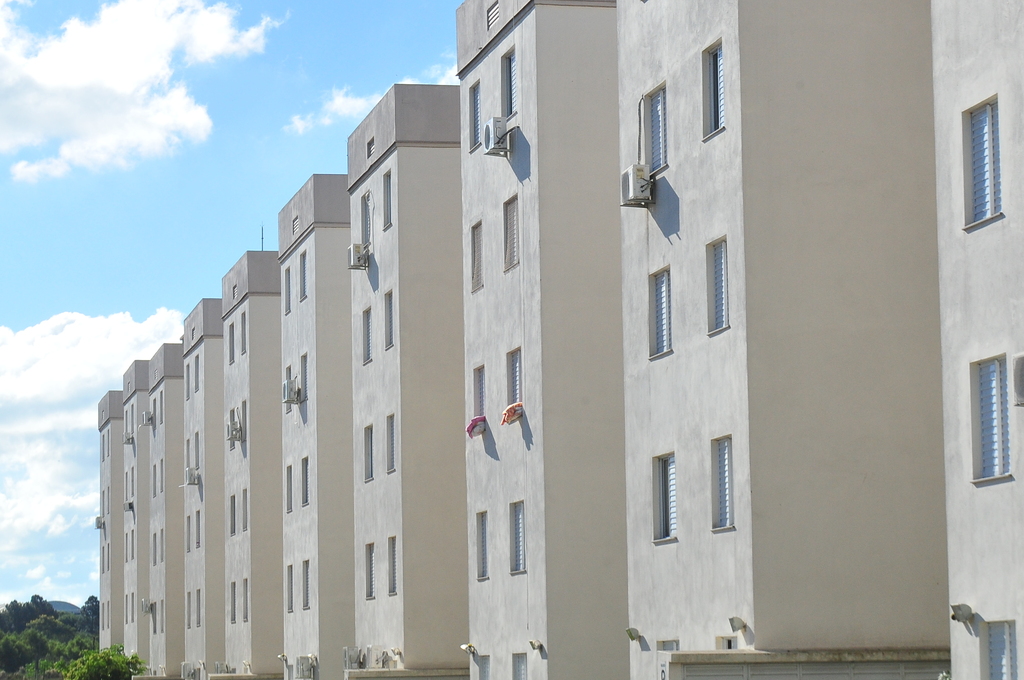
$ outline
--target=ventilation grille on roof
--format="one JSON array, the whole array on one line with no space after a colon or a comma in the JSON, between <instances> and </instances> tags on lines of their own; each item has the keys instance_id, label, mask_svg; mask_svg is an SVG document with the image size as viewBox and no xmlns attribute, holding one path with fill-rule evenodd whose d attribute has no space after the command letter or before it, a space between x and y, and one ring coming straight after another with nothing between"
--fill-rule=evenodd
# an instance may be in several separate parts
<instances>
[{"instance_id":1,"label":"ventilation grille on roof","mask_svg":"<svg viewBox=\"0 0 1024 680\"><path fill-rule=\"evenodd\" d=\"M490 29L496 24L500 16L499 6L499 2L495 1L487 10L487 28Z\"/></svg>"}]
</instances>

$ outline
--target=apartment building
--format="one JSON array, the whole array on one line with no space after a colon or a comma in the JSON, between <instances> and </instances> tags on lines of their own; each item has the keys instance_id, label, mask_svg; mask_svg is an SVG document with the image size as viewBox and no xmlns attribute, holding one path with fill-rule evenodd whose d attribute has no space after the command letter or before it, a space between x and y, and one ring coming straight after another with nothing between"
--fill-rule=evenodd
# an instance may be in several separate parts
<instances>
[{"instance_id":1,"label":"apartment building","mask_svg":"<svg viewBox=\"0 0 1024 680\"><path fill-rule=\"evenodd\" d=\"M460 218L461 203L459 88L454 86L395 84L350 136L348 145L351 224L359 225L350 259L352 327L352 466L355 519L355 643L367 668L460 669L464 678L469 658L458 648L468 640L465 512L465 462L463 438L463 334Z\"/></svg>"},{"instance_id":2,"label":"apartment building","mask_svg":"<svg viewBox=\"0 0 1024 680\"><path fill-rule=\"evenodd\" d=\"M931 106L929 2L808 0L676 2L653 0L618 3L620 159L622 168L622 230L629 592L630 674L632 678L825 674L836 678L869 673L879 678L933 677L948 666L938 313Z\"/></svg>"},{"instance_id":3,"label":"apartment building","mask_svg":"<svg viewBox=\"0 0 1024 680\"><path fill-rule=\"evenodd\" d=\"M1020 531L1024 494L1015 481L1020 463L1024 398L1024 321L1020 286L1024 236L1015 232L1014 200L1024 194L1021 163L1024 144L1016 127L1024 101L1024 78L1020 66L1024 52L1024 38L1019 29L1024 18L1024 5L1018 2L933 0L932 11L939 256L949 574L950 634L953 676L962 679L1010 680L1019 674L1017 622L1024 620L1024 579L1020 567L1024 557Z\"/></svg>"},{"instance_id":4,"label":"apartment building","mask_svg":"<svg viewBox=\"0 0 1024 680\"><path fill-rule=\"evenodd\" d=\"M99 597L100 605L99 646L102 650L124 642L124 607L122 600L124 593L124 563L122 559L125 544L123 537L126 513L122 507L124 492L122 477L124 454L123 392L119 391L108 391L100 400L97 407L101 457L100 474L101 495L100 514L96 519L96 527L100 533Z\"/></svg>"},{"instance_id":5,"label":"apartment building","mask_svg":"<svg viewBox=\"0 0 1024 680\"><path fill-rule=\"evenodd\" d=\"M184 360L184 540L184 561L185 659L181 668L181 677L201 680L225 670L224 517L224 365L222 303L221 299L203 299L185 319L183 340Z\"/></svg>"},{"instance_id":6,"label":"apartment building","mask_svg":"<svg viewBox=\"0 0 1024 680\"><path fill-rule=\"evenodd\" d=\"M184 660L184 544L184 522L183 495L177 487L178 472L184 466L184 382L183 347L181 343L162 345L148 362L149 380L149 401L142 424L135 436L149 439L150 466L140 474L149 474L149 533L141 538L149 543L149 604L142 610L150 639L148 660L151 674L159 676L177 675Z\"/></svg>"},{"instance_id":7,"label":"apartment building","mask_svg":"<svg viewBox=\"0 0 1024 680\"><path fill-rule=\"evenodd\" d=\"M282 557L280 368L281 352L280 273L276 251L247 251L222 280L222 306L224 334L224 422L226 426L224 443L225 555L225 658L227 667L237 673L280 675L283 638L281 555Z\"/></svg>"},{"instance_id":8,"label":"apartment building","mask_svg":"<svg viewBox=\"0 0 1024 680\"><path fill-rule=\"evenodd\" d=\"M122 438L123 456L123 539L124 649L127 654L136 653L145 661L149 659L149 589L150 584L148 535L150 526L149 467L151 438L145 434L143 424L148 415L149 377L148 361L138 360L132 363L123 375L123 419L124 429Z\"/></svg>"},{"instance_id":9,"label":"apartment building","mask_svg":"<svg viewBox=\"0 0 1024 680\"><path fill-rule=\"evenodd\" d=\"M457 11L458 59L462 109L463 237L467 510L471 671L473 679L623 678L628 672L625 517L621 266L618 200L616 14L611 0L467 0Z\"/></svg>"},{"instance_id":10,"label":"apartment building","mask_svg":"<svg viewBox=\"0 0 1024 680\"><path fill-rule=\"evenodd\" d=\"M281 369L284 382L282 413L282 456L284 615L284 678L290 680L300 677L340 676L343 666L343 649L355 640L354 607L352 468L352 391L349 307L351 301L350 276L344 265L350 239L347 182L346 175L313 175L279 213L279 259L281 271Z\"/></svg>"}]
</instances>

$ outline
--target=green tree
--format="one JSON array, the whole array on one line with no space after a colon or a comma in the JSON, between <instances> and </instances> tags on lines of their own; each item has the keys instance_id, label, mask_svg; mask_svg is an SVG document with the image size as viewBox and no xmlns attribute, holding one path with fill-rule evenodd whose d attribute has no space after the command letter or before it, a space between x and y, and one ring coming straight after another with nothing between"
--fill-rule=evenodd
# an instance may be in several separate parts
<instances>
[{"instance_id":1,"label":"green tree","mask_svg":"<svg viewBox=\"0 0 1024 680\"><path fill-rule=\"evenodd\" d=\"M30 622L26 627L25 632L32 631L36 631L47 639L66 643L73 639L79 632L78 628L72 623L75 619L71 616L58 618L46 615L44 615Z\"/></svg>"},{"instance_id":2,"label":"green tree","mask_svg":"<svg viewBox=\"0 0 1024 680\"><path fill-rule=\"evenodd\" d=\"M65 680L131 680L132 676L144 673L146 669L146 663L135 654L125 656L122 646L116 645L107 649L87 651L76 660L68 664L58 664L57 668L63 673Z\"/></svg>"},{"instance_id":3,"label":"green tree","mask_svg":"<svg viewBox=\"0 0 1024 680\"><path fill-rule=\"evenodd\" d=\"M12 673L16 672L24 666L32 661L32 651L28 645L24 642L18 634L7 634L0 636L0 670L8 673Z\"/></svg>"},{"instance_id":4,"label":"green tree","mask_svg":"<svg viewBox=\"0 0 1024 680\"><path fill-rule=\"evenodd\" d=\"M99 626L100 603L96 596L90 596L81 608L81 614L82 618L86 624L85 632L98 636Z\"/></svg>"}]
</instances>

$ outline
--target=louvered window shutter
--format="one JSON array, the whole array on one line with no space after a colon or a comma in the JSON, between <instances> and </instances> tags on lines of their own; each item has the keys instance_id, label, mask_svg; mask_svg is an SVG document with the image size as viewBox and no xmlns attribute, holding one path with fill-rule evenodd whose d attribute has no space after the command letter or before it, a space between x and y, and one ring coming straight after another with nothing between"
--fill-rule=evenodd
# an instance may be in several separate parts
<instances>
[{"instance_id":1,"label":"louvered window shutter","mask_svg":"<svg viewBox=\"0 0 1024 680\"><path fill-rule=\"evenodd\" d=\"M472 86L471 93L471 111L472 119L471 123L472 135L472 147L481 143L481 105L480 84Z\"/></svg>"},{"instance_id":2,"label":"louvered window shutter","mask_svg":"<svg viewBox=\"0 0 1024 680\"><path fill-rule=\"evenodd\" d=\"M478 224L471 228L471 283L473 292L483 287L482 275L482 226Z\"/></svg>"},{"instance_id":3,"label":"louvered window shutter","mask_svg":"<svg viewBox=\"0 0 1024 680\"><path fill-rule=\"evenodd\" d=\"M396 442L395 415L392 414L387 417L387 461L388 471L391 472L396 469Z\"/></svg>"},{"instance_id":4,"label":"louvered window shutter","mask_svg":"<svg viewBox=\"0 0 1024 680\"><path fill-rule=\"evenodd\" d=\"M519 240L518 217L518 198L516 197L507 202L504 206L504 264L506 270L519 263Z\"/></svg>"},{"instance_id":5,"label":"louvered window shutter","mask_svg":"<svg viewBox=\"0 0 1024 680\"><path fill-rule=\"evenodd\" d=\"M709 133L724 127L724 79L722 46L719 46L709 53L709 71L711 123Z\"/></svg>"},{"instance_id":6,"label":"louvered window shutter","mask_svg":"<svg viewBox=\"0 0 1024 680\"><path fill-rule=\"evenodd\" d=\"M517 349L509 354L509 403L514 404L522 401L521 384L521 350Z\"/></svg>"},{"instance_id":7,"label":"louvered window shutter","mask_svg":"<svg viewBox=\"0 0 1024 680\"><path fill-rule=\"evenodd\" d=\"M525 571L525 561L524 510L524 503L522 501L512 504L512 571L516 572Z\"/></svg>"},{"instance_id":8,"label":"louvered window shutter","mask_svg":"<svg viewBox=\"0 0 1024 680\"><path fill-rule=\"evenodd\" d=\"M653 354L660 354L671 349L671 293L670 272L667 270L655 275L654 288L654 330L655 336L653 346Z\"/></svg>"},{"instance_id":9,"label":"louvered window shutter","mask_svg":"<svg viewBox=\"0 0 1024 680\"><path fill-rule=\"evenodd\" d=\"M372 358L372 326L371 309L367 308L363 313L363 362L369 362Z\"/></svg>"},{"instance_id":10,"label":"louvered window shutter","mask_svg":"<svg viewBox=\"0 0 1024 680\"><path fill-rule=\"evenodd\" d=\"M475 410L475 416L483 416L485 413L485 370L483 365L474 370Z\"/></svg>"},{"instance_id":11,"label":"louvered window shutter","mask_svg":"<svg viewBox=\"0 0 1024 680\"><path fill-rule=\"evenodd\" d=\"M994 102L972 112L970 121L971 132L973 198L973 221L980 221L1001 211L1001 178L999 164L999 144L998 105Z\"/></svg>"},{"instance_id":12,"label":"louvered window shutter","mask_svg":"<svg viewBox=\"0 0 1024 680\"><path fill-rule=\"evenodd\" d=\"M397 537L389 537L388 541L389 555L389 594L397 594Z\"/></svg>"},{"instance_id":13,"label":"louvered window shutter","mask_svg":"<svg viewBox=\"0 0 1024 680\"><path fill-rule=\"evenodd\" d=\"M487 512L482 512L478 514L478 578L486 578L488 575L488 547L487 524Z\"/></svg>"},{"instance_id":14,"label":"louvered window shutter","mask_svg":"<svg viewBox=\"0 0 1024 680\"><path fill-rule=\"evenodd\" d=\"M675 535L677 528L676 476L675 454L663 458L664 471L665 505L665 519L664 536L666 537Z\"/></svg>"},{"instance_id":15,"label":"louvered window shutter","mask_svg":"<svg viewBox=\"0 0 1024 680\"><path fill-rule=\"evenodd\" d=\"M650 97L651 156L651 169L656 170L667 163L666 143L665 102L665 89L661 89Z\"/></svg>"},{"instance_id":16,"label":"louvered window shutter","mask_svg":"<svg viewBox=\"0 0 1024 680\"><path fill-rule=\"evenodd\" d=\"M980 363L978 367L979 381L979 423L981 463L980 468L980 478L986 478L1010 473L1010 459L1008 390L1005 359L1001 358Z\"/></svg>"},{"instance_id":17,"label":"louvered window shutter","mask_svg":"<svg viewBox=\"0 0 1024 680\"><path fill-rule=\"evenodd\" d=\"M714 309L714 330L725 328L729 324L728 313L728 282L727 259L727 248L725 240L712 246L713 254Z\"/></svg>"},{"instance_id":18,"label":"louvered window shutter","mask_svg":"<svg viewBox=\"0 0 1024 680\"><path fill-rule=\"evenodd\" d=\"M731 438L719 439L716 446L717 452L717 515L716 528L731 527L733 523L732 512L732 475Z\"/></svg>"},{"instance_id":19,"label":"louvered window shutter","mask_svg":"<svg viewBox=\"0 0 1024 680\"><path fill-rule=\"evenodd\" d=\"M1013 640L1009 622L992 622L987 625L988 631L988 646L989 680L1013 680Z\"/></svg>"},{"instance_id":20,"label":"louvered window shutter","mask_svg":"<svg viewBox=\"0 0 1024 680\"><path fill-rule=\"evenodd\" d=\"M393 292L389 292L385 294L384 303L385 301L385 347L390 349L394 344L394 305Z\"/></svg>"},{"instance_id":21,"label":"louvered window shutter","mask_svg":"<svg viewBox=\"0 0 1024 680\"><path fill-rule=\"evenodd\" d=\"M507 115L511 115L517 112L518 102L517 65L516 53L512 52L507 58L508 98L508 108Z\"/></svg>"}]
</instances>

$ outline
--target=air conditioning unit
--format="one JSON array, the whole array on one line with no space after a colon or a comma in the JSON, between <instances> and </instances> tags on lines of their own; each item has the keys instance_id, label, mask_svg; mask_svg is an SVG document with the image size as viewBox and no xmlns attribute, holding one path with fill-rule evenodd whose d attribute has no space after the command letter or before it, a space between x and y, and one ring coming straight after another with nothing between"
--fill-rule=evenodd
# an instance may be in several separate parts
<instances>
[{"instance_id":1,"label":"air conditioning unit","mask_svg":"<svg viewBox=\"0 0 1024 680\"><path fill-rule=\"evenodd\" d=\"M240 424L236 421L233 420L227 424L226 431L227 442L242 442L242 429Z\"/></svg>"},{"instance_id":2,"label":"air conditioning unit","mask_svg":"<svg viewBox=\"0 0 1024 680\"><path fill-rule=\"evenodd\" d=\"M510 149L508 132L506 128L506 122L504 118L500 117L495 117L486 121L483 132L483 137L482 142L485 154L491 156L500 156L504 157L508 156Z\"/></svg>"},{"instance_id":3,"label":"air conditioning unit","mask_svg":"<svg viewBox=\"0 0 1024 680\"><path fill-rule=\"evenodd\" d=\"M103 529L104 525L104 518L101 516L96 516L94 519L95 529Z\"/></svg>"},{"instance_id":4,"label":"air conditioning unit","mask_svg":"<svg viewBox=\"0 0 1024 680\"><path fill-rule=\"evenodd\" d=\"M124 444L129 445L134 444L135 440L133 433L126 431L124 434L123 440Z\"/></svg>"},{"instance_id":5,"label":"air conditioning unit","mask_svg":"<svg viewBox=\"0 0 1024 680\"><path fill-rule=\"evenodd\" d=\"M185 470L185 486L194 485L199 485L200 481L200 475L198 467L187 467Z\"/></svg>"},{"instance_id":6,"label":"air conditioning unit","mask_svg":"<svg viewBox=\"0 0 1024 680\"><path fill-rule=\"evenodd\" d=\"M348 268L352 270L364 270L368 268L369 264L369 259L370 249L369 244L357 243L352 243L348 249Z\"/></svg>"},{"instance_id":7,"label":"air conditioning unit","mask_svg":"<svg viewBox=\"0 0 1024 680\"><path fill-rule=\"evenodd\" d=\"M361 669L365 667L366 656L362 648L358 647L345 647L343 650L343 666L344 670L352 670Z\"/></svg>"},{"instance_id":8,"label":"air conditioning unit","mask_svg":"<svg viewBox=\"0 0 1024 680\"><path fill-rule=\"evenodd\" d=\"M154 419L152 411L143 411L141 415L141 426L152 426L154 423Z\"/></svg>"},{"instance_id":9,"label":"air conditioning unit","mask_svg":"<svg viewBox=\"0 0 1024 680\"><path fill-rule=\"evenodd\" d=\"M195 676L195 670L193 666L190 662L181 662L181 678L184 680L194 680Z\"/></svg>"},{"instance_id":10,"label":"air conditioning unit","mask_svg":"<svg viewBox=\"0 0 1024 680\"><path fill-rule=\"evenodd\" d=\"M134 505L133 501L128 501L124 502L124 511L125 513L130 512L134 512Z\"/></svg>"},{"instance_id":11,"label":"air conditioning unit","mask_svg":"<svg viewBox=\"0 0 1024 680\"><path fill-rule=\"evenodd\" d=\"M650 169L648 165L634 164L624 170L621 177L621 205L625 207L644 207L654 202L652 196L652 189L653 183L650 177Z\"/></svg>"},{"instance_id":12,"label":"air conditioning unit","mask_svg":"<svg viewBox=\"0 0 1024 680\"><path fill-rule=\"evenodd\" d=\"M286 404L300 404L301 391L295 378L288 380L284 381L282 388L282 401Z\"/></svg>"},{"instance_id":13,"label":"air conditioning unit","mask_svg":"<svg viewBox=\"0 0 1024 680\"><path fill-rule=\"evenodd\" d=\"M152 603L146 598L141 598L140 603L140 610L143 616L151 613Z\"/></svg>"},{"instance_id":14,"label":"air conditioning unit","mask_svg":"<svg viewBox=\"0 0 1024 680\"><path fill-rule=\"evenodd\" d=\"M367 646L366 660L368 668L380 669L385 668L385 665L390 655L388 649L382 646L375 646Z\"/></svg>"},{"instance_id":15,"label":"air conditioning unit","mask_svg":"<svg viewBox=\"0 0 1024 680\"><path fill-rule=\"evenodd\" d=\"M296 658L295 671L295 676L296 680L311 680L314 676L314 670L317 660L314 655L301 655Z\"/></svg>"}]
</instances>

